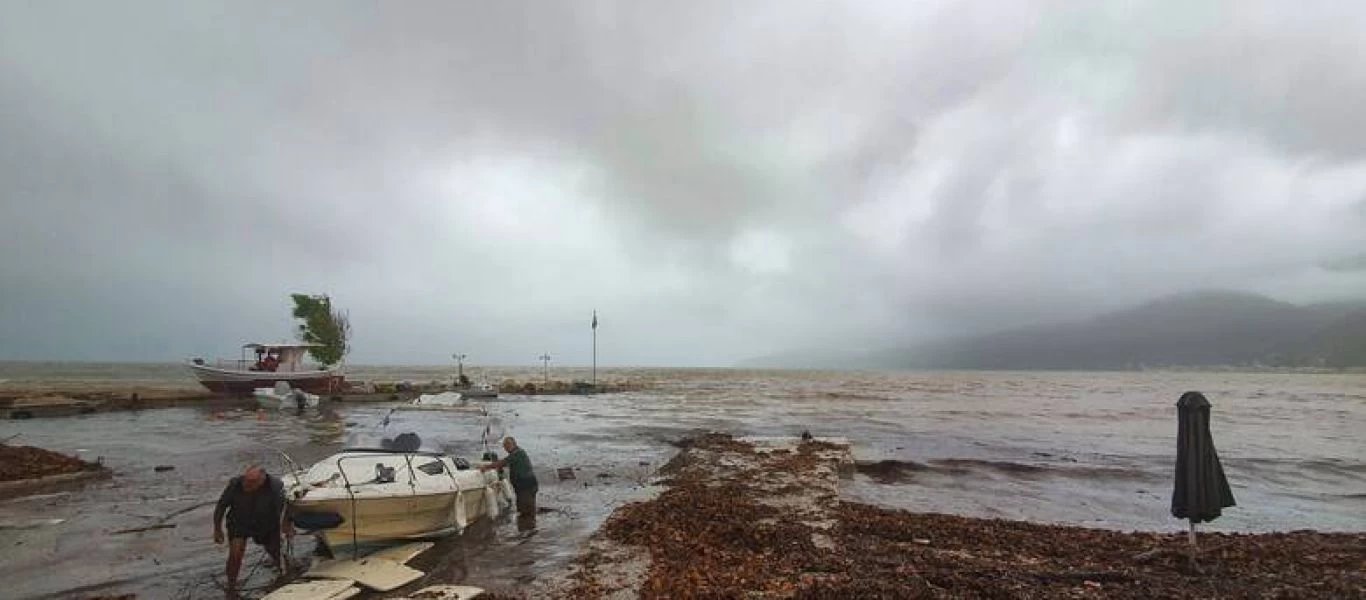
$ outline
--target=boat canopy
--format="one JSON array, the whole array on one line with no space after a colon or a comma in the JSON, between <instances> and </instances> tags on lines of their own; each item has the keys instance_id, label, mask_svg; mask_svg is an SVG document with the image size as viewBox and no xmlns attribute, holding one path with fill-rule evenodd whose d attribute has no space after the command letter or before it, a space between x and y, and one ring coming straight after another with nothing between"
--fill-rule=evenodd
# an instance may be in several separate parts
<instances>
[{"instance_id":1,"label":"boat canopy","mask_svg":"<svg viewBox=\"0 0 1366 600\"><path fill-rule=\"evenodd\" d=\"M269 359L273 356L276 362L272 364L258 362L257 369L274 372L293 372L305 370L303 363L304 358L310 348L322 346L318 344L303 342L281 342L277 343L250 343L243 345L243 350L255 350L258 356L265 355Z\"/></svg>"},{"instance_id":2,"label":"boat canopy","mask_svg":"<svg viewBox=\"0 0 1366 600\"><path fill-rule=\"evenodd\" d=\"M320 347L321 344L310 343L306 342L291 342L261 343L253 342L242 345L244 349L261 349L266 350L292 348L301 348Z\"/></svg>"}]
</instances>

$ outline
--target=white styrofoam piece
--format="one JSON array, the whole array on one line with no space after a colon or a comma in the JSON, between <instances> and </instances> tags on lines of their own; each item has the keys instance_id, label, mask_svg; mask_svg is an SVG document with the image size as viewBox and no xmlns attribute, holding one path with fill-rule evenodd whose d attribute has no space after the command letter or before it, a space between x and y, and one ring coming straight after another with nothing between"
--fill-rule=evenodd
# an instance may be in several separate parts
<instances>
[{"instance_id":1,"label":"white styrofoam piece","mask_svg":"<svg viewBox=\"0 0 1366 600\"><path fill-rule=\"evenodd\" d=\"M265 596L262 600L330 600L347 589L353 586L354 581L346 579L328 579L322 580L287 584Z\"/></svg>"},{"instance_id":2,"label":"white styrofoam piece","mask_svg":"<svg viewBox=\"0 0 1366 600\"><path fill-rule=\"evenodd\" d=\"M365 587L382 592L390 591L421 577L423 572L391 560L376 558L363 558L359 560L335 560L319 562L304 575L310 578L341 579L351 580Z\"/></svg>"},{"instance_id":3,"label":"white styrofoam piece","mask_svg":"<svg viewBox=\"0 0 1366 600\"><path fill-rule=\"evenodd\" d=\"M366 558L376 558L394 561L401 564L405 564L435 545L433 542L415 542L383 549L371 554Z\"/></svg>"}]
</instances>

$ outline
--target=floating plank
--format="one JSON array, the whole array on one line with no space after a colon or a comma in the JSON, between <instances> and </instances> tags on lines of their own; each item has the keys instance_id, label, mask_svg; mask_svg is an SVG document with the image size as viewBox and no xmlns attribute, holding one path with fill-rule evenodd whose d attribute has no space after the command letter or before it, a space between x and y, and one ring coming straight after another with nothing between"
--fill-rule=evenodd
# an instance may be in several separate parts
<instances>
[{"instance_id":1,"label":"floating plank","mask_svg":"<svg viewBox=\"0 0 1366 600\"><path fill-rule=\"evenodd\" d=\"M420 578L424 573L394 561L377 558L363 558L359 560L335 560L319 562L303 576L310 578L337 579L348 579L368 588L382 592L387 592Z\"/></svg>"},{"instance_id":2,"label":"floating plank","mask_svg":"<svg viewBox=\"0 0 1366 600\"><path fill-rule=\"evenodd\" d=\"M436 545L431 542L416 542L387 548L371 554L366 558L375 558L389 560L402 564L406 564L414 558Z\"/></svg>"},{"instance_id":3,"label":"floating plank","mask_svg":"<svg viewBox=\"0 0 1366 600\"><path fill-rule=\"evenodd\" d=\"M405 598L399 598L393 600L470 600L482 595L484 590L475 586L452 585L437 585L424 588Z\"/></svg>"},{"instance_id":4,"label":"floating plank","mask_svg":"<svg viewBox=\"0 0 1366 600\"><path fill-rule=\"evenodd\" d=\"M339 600L353 596L361 590L354 587L354 581L345 579L328 579L322 580L288 584L279 588L265 596L262 600ZM346 596L348 589L356 591Z\"/></svg>"}]
</instances>

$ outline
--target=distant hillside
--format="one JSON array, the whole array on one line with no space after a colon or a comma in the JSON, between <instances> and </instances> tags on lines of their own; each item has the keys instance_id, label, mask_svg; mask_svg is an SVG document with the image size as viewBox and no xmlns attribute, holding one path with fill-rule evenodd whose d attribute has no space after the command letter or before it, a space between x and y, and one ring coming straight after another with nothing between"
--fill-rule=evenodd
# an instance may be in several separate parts
<instances>
[{"instance_id":1,"label":"distant hillside","mask_svg":"<svg viewBox=\"0 0 1366 600\"><path fill-rule=\"evenodd\" d=\"M752 362L756 366L789 366L951 369L1118 369L1207 366L1342 367L1366 366L1366 303L1299 306L1251 294L1224 292L1201 292L1167 297L1130 309L1080 321L1024 328L985 336L868 353L824 357L793 355L769 357Z\"/></svg>"}]
</instances>

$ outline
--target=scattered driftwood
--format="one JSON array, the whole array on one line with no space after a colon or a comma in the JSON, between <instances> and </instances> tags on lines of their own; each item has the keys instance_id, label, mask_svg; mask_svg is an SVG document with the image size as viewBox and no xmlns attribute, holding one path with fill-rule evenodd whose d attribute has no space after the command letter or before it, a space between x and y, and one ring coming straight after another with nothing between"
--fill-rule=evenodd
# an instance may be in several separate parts
<instances>
[{"instance_id":1,"label":"scattered driftwood","mask_svg":"<svg viewBox=\"0 0 1366 600\"><path fill-rule=\"evenodd\" d=\"M160 523L147 526L111 531L110 535L114 535L143 532L153 530L174 528L178 526L173 523Z\"/></svg>"},{"instance_id":2,"label":"scattered driftwood","mask_svg":"<svg viewBox=\"0 0 1366 600\"><path fill-rule=\"evenodd\" d=\"M111 535L133 533L161 529L175 528L177 524L169 522L174 518L200 508L216 504L216 501L206 501L176 510L164 516L157 518L146 516L142 516L142 518L155 519L150 525L139 527L119 530L111 532Z\"/></svg>"},{"instance_id":3,"label":"scattered driftwood","mask_svg":"<svg viewBox=\"0 0 1366 600\"><path fill-rule=\"evenodd\" d=\"M172 512L160 518L157 522L159 524L163 524L178 516L200 508L216 504L216 501L205 501Z\"/></svg>"}]
</instances>

